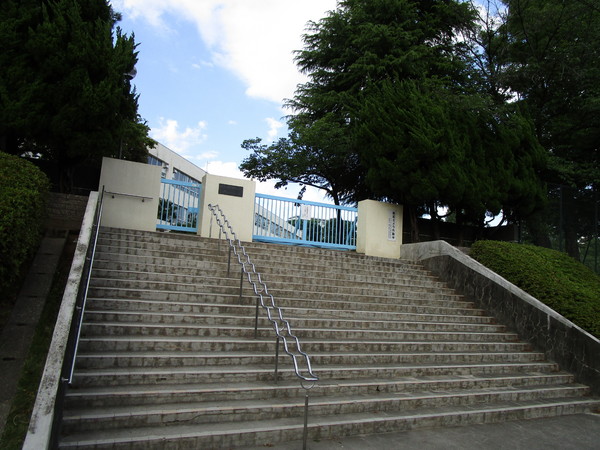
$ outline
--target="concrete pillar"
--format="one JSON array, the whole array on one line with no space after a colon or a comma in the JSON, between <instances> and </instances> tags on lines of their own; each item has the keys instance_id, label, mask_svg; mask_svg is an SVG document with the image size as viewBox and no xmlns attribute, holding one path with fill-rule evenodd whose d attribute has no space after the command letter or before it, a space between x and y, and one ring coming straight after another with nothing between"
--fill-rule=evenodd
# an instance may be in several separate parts
<instances>
[{"instance_id":1,"label":"concrete pillar","mask_svg":"<svg viewBox=\"0 0 600 450\"><path fill-rule=\"evenodd\" d=\"M369 256L376 256L396 259L400 258L400 249L402 242L403 206L390 204L371 200L365 200L358 203L357 251L357 253L361 253Z\"/></svg>"},{"instance_id":2,"label":"concrete pillar","mask_svg":"<svg viewBox=\"0 0 600 450\"><path fill-rule=\"evenodd\" d=\"M104 188L102 226L149 231L155 231L156 229L161 177L161 168L157 166L103 157L99 188L100 192Z\"/></svg>"},{"instance_id":3,"label":"concrete pillar","mask_svg":"<svg viewBox=\"0 0 600 450\"><path fill-rule=\"evenodd\" d=\"M199 234L204 237L210 237L210 221L212 214L208 209L208 204L218 205L225 215L237 236L242 241L252 241L254 218L254 210L256 186L254 181L245 179L239 179L207 174L203 177L199 216ZM212 238L218 238L219 234L218 226L213 219L212 232Z\"/></svg>"}]
</instances>

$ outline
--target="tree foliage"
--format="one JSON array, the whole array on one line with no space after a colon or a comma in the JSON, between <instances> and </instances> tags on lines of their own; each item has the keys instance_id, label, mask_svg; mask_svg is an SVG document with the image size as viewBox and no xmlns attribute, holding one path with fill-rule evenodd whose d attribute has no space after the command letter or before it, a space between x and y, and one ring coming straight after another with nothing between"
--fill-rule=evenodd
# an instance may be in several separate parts
<instances>
[{"instance_id":1,"label":"tree foliage","mask_svg":"<svg viewBox=\"0 0 600 450\"><path fill-rule=\"evenodd\" d=\"M536 173L544 164L545 156L534 135L529 121L521 114L516 106L495 107L478 95L454 94L432 82L407 80L399 83L386 83L378 85L375 92L366 93L358 115L357 135L360 139L361 157L368 168L367 180L375 194L406 205L433 205L428 211L432 216L438 205L448 206L461 222L481 223L486 214L498 215L502 210L508 218L524 216L536 210L543 201L543 190Z\"/></svg>"},{"instance_id":2,"label":"tree foliage","mask_svg":"<svg viewBox=\"0 0 600 450\"><path fill-rule=\"evenodd\" d=\"M590 7L586 1L534 0L506 0L508 7L507 27L510 37L510 65L507 70L507 81L511 89L526 101L534 118L539 139L551 156L551 180L580 187L598 183L600 179L600 87L600 8Z\"/></svg>"},{"instance_id":3,"label":"tree foliage","mask_svg":"<svg viewBox=\"0 0 600 450\"><path fill-rule=\"evenodd\" d=\"M246 176L263 181L274 179L278 180L274 187L281 188L291 182L324 190L336 205L353 202L357 191L356 186L361 174L355 158L345 150L350 141L343 133L343 129L338 127L328 127L322 132L329 136L331 145L328 153L322 146L310 144L312 140L317 140L323 135L319 133L319 126L327 121L322 121L315 127L306 130L303 141L295 132L290 133L289 137L280 139L270 145L262 144L259 138L244 141L242 147L247 150L253 152L241 163L240 168ZM337 145L332 144L337 141Z\"/></svg>"},{"instance_id":4,"label":"tree foliage","mask_svg":"<svg viewBox=\"0 0 600 450\"><path fill-rule=\"evenodd\" d=\"M40 239L45 216L46 197L49 185L47 177L31 163L16 156L0 152L0 290L5 294L19 276L23 264L32 256L36 249Z\"/></svg>"},{"instance_id":5,"label":"tree foliage","mask_svg":"<svg viewBox=\"0 0 600 450\"><path fill-rule=\"evenodd\" d=\"M138 114L138 96L130 83L137 59L134 36L126 36L115 26L119 18L106 0L61 0L27 1L4 0L0 9L0 39L3 43L3 50L0 54L0 129L0 143L9 153L18 154L29 152L57 161L64 169L86 160L100 160L102 156L122 157L133 160L142 160L151 141L148 137L148 128Z\"/></svg>"},{"instance_id":6,"label":"tree foliage","mask_svg":"<svg viewBox=\"0 0 600 450\"><path fill-rule=\"evenodd\" d=\"M506 104L507 94L496 75L502 62L498 52L506 37L490 36L496 25L476 27L476 11L469 3L444 0L419 1L403 0L346 0L319 22L310 22L304 40L305 48L297 53L296 62L309 79L286 104L295 112L287 119L293 137L255 151L242 165L248 175L294 182L308 173L322 177L320 187L339 190L347 202L369 197L402 203L410 213L415 229L417 213L426 211L435 217L439 206L449 207L459 220L481 224L486 215L502 212L510 220L530 214L542 205L544 195L538 176L545 164L544 153L537 140L530 120L518 103ZM482 42L494 42L486 49L480 51Z\"/></svg>"},{"instance_id":7,"label":"tree foliage","mask_svg":"<svg viewBox=\"0 0 600 450\"><path fill-rule=\"evenodd\" d=\"M566 249L571 256L578 257L578 242L585 230L578 219L581 212L571 206L588 197L590 192L598 189L600 181L600 31L600 8L596 3L585 0L575 0L568 2L557 0L504 0L507 7L505 33L508 37L503 79L506 84L527 106L534 120L536 135L548 154L548 169L544 174L545 181L562 185L561 194L574 200L565 204L558 240L566 242ZM551 240L548 234L551 230L544 223L548 213L529 223L535 244L549 245ZM554 195L551 189L548 194Z\"/></svg>"}]
</instances>

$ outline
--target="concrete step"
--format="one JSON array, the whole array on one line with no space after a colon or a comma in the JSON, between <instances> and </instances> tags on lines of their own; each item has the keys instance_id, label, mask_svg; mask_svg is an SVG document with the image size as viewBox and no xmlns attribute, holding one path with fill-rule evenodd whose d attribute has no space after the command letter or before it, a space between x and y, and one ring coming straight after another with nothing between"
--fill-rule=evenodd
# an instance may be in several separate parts
<instances>
[{"instance_id":1,"label":"concrete step","mask_svg":"<svg viewBox=\"0 0 600 450\"><path fill-rule=\"evenodd\" d=\"M158 384L97 387L82 387L68 392L66 398L67 406L72 408L117 406L129 404L134 405L151 405L208 401L236 401L243 400L304 397L305 391L295 379L275 384L271 382L239 383L220 383L217 390L213 384ZM319 382L310 392L311 398L347 395L376 395L387 393L442 392L463 389L477 390L506 388L511 389L530 387L572 384L574 380L573 375L565 373L532 373L530 374L490 376L485 377L471 376L462 376L430 377L423 379L416 379L412 377L393 379L336 380Z\"/></svg>"},{"instance_id":2,"label":"concrete step","mask_svg":"<svg viewBox=\"0 0 600 450\"><path fill-rule=\"evenodd\" d=\"M336 309L344 311L355 311L399 313L428 314L462 316L468 315L485 316L485 311L472 307L453 307L451 302L449 306L431 306L417 300L413 302L411 297L398 302L390 303L379 303L362 301L338 300L324 300L305 298L292 298L278 297L275 301L276 305L284 309L289 307L319 309ZM109 288L90 286L88 295L93 299L114 299L155 301L185 303L198 303L235 305L255 305L256 297L244 296L240 301L239 294L222 294L207 292L157 291L146 289L129 289Z\"/></svg>"},{"instance_id":3,"label":"concrete step","mask_svg":"<svg viewBox=\"0 0 600 450\"><path fill-rule=\"evenodd\" d=\"M303 416L304 404L304 397L279 399L276 398L250 402L245 400L222 402L209 402L159 405L155 408L148 405L97 408L93 411L85 410L72 410L63 417L63 429L66 434L73 431L89 431L141 427L152 427L159 423L163 426L247 421L252 420L271 420ZM500 389L470 390L464 389L458 392L436 393L408 393L402 396L382 393L372 396L349 395L340 397L314 398L310 405L310 412L314 415L325 417L334 415L362 413L366 412L391 413L422 408L435 408L457 406L465 407L474 405L513 402L529 402L582 397L588 393L589 389L583 385L549 386L524 387L508 390Z\"/></svg>"},{"instance_id":4,"label":"concrete step","mask_svg":"<svg viewBox=\"0 0 600 450\"><path fill-rule=\"evenodd\" d=\"M508 331L505 326L493 324L478 324L444 323L429 321L378 320L373 319L365 320L357 313L353 319L338 319L326 317L315 317L307 318L295 314L291 308L286 311L285 317L298 329L310 328L380 330L427 331L454 332L476 332L499 333ZM90 323L115 322L173 325L202 325L243 326L247 324L249 319L253 319L255 308L250 306L243 309L238 307L237 314L213 314L209 312L204 314L198 313L178 313L156 312L101 310L103 311L88 309L85 314L85 321ZM263 316L258 321L259 327L269 327L269 320Z\"/></svg>"},{"instance_id":5,"label":"concrete step","mask_svg":"<svg viewBox=\"0 0 600 450\"><path fill-rule=\"evenodd\" d=\"M218 277L239 281L240 277L239 269L232 266L231 273L227 274L227 263L212 263L207 261L173 260L156 261L152 259L143 260L127 257L116 260L97 258L94 263L94 270L115 270L129 272L142 272L184 276ZM409 277L401 275L394 275L382 277L372 272L361 275L357 274L349 275L345 273L336 273L328 274L320 271L311 275L282 267L278 267L260 275L268 284L273 283L297 284L311 287L330 286L332 290L337 286L356 286L367 283L375 288L385 288L404 287L402 280ZM446 287L440 287L436 291L456 298L461 296ZM419 275L413 275L417 281L420 277L425 281L412 283L423 288L426 279Z\"/></svg>"},{"instance_id":6,"label":"concrete step","mask_svg":"<svg viewBox=\"0 0 600 450\"><path fill-rule=\"evenodd\" d=\"M228 256L228 245L224 240L219 244L218 240L189 236L179 236L161 233L141 233L125 231L124 232L108 233L103 230L100 234L99 244L113 246L121 248L144 248L150 250L162 250L175 252L192 253L198 252ZM307 259L312 261L316 259L330 261L361 262L376 265L407 269L424 270L421 266L408 261L364 256L352 251L344 251L297 246L244 242L243 244L251 258L272 260L274 258L281 260L292 259L296 261Z\"/></svg>"},{"instance_id":7,"label":"concrete step","mask_svg":"<svg viewBox=\"0 0 600 450\"><path fill-rule=\"evenodd\" d=\"M278 301L284 309L285 316L296 317L311 317L349 319L355 319L360 316L363 320L379 320L448 323L496 325L495 319L489 316L479 315L485 313L480 310L474 310L469 314L465 315L444 313L446 314L422 313L371 309L367 310L344 309L336 308L340 302L326 305L320 305L315 301L298 301L294 302ZM87 311L100 311L111 310L129 312L154 312L196 314L240 315L247 317L254 317L256 304L255 299L244 297L240 303L239 297L231 296L227 303L201 302L203 301L185 302L112 298L97 298L89 297ZM328 308L322 307L317 310L317 306L330 306ZM406 305L401 309L406 310L408 305ZM259 313L259 318L266 317Z\"/></svg>"},{"instance_id":8,"label":"concrete step","mask_svg":"<svg viewBox=\"0 0 600 450\"><path fill-rule=\"evenodd\" d=\"M313 297L319 295L324 295L328 298L346 295L350 297L377 298L397 298L407 292L415 292L431 294L427 298L443 294L445 299L453 299L470 304L447 287L433 287L422 280L399 280L392 284L359 283L355 282L350 283L344 282L328 283L323 279L317 279L312 283L305 283L306 278L278 277L266 281L269 291L285 296L297 295ZM221 289L232 289L239 290L240 282L239 274L227 278L211 276L175 275L141 272L122 271L95 269L91 282L93 286L136 287L163 289L171 289L176 286L190 290L202 288L208 288L217 292ZM250 293L252 288L244 277L243 290Z\"/></svg>"},{"instance_id":9,"label":"concrete step","mask_svg":"<svg viewBox=\"0 0 600 450\"><path fill-rule=\"evenodd\" d=\"M287 256L250 251L248 255L253 263L260 267L268 267L275 261L282 266L311 270L317 265L326 265L334 270L358 272L368 270L380 273L389 273L400 274L408 272L410 274L427 275L426 271L422 268L406 261L368 259L354 254L343 259L337 257L336 253L326 256L314 254L299 255L295 252L288 252ZM157 244L143 244L137 243L133 245L128 242L107 242L100 240L97 246L97 252L102 255L113 254L120 254L157 257L179 259L184 258L222 262L231 260L227 249L220 251L215 248L202 247L198 248L187 246L176 247ZM238 257L232 252L231 257L232 263L237 263ZM239 255L246 262L248 256ZM429 276L433 281L434 279L430 274Z\"/></svg>"},{"instance_id":10,"label":"concrete step","mask_svg":"<svg viewBox=\"0 0 600 450\"><path fill-rule=\"evenodd\" d=\"M406 283L397 282L381 283L350 281L340 279L312 278L302 278L283 275L264 279L269 290L279 296L301 296L312 298L321 294L329 299L349 295L349 299L358 298L367 301L375 297L380 302L384 302L388 299L415 298L426 300L460 301L472 306L472 302L465 301L464 297L447 288L434 289L418 282ZM218 276L204 272L200 277L196 271L191 271L187 274L170 275L166 273L162 274L154 272L132 271L112 271L110 278L101 275L108 274L106 269L98 268L98 261L93 273L92 285L102 287L121 287L136 286L140 288L151 285L163 285L165 290L173 287L190 292L197 291L202 288L210 292L218 292L225 289L239 291L240 281L239 273L234 276L226 277L224 273ZM245 276L242 285L243 292L248 295L254 291ZM101 264L107 267L112 267L108 264Z\"/></svg>"},{"instance_id":11,"label":"concrete step","mask_svg":"<svg viewBox=\"0 0 600 450\"><path fill-rule=\"evenodd\" d=\"M104 253L98 255L95 261L94 267L101 267L122 270L131 270L163 272L173 272L196 275L203 273L224 276L227 272L228 265L226 260L222 262L200 259L186 258L183 254L178 258L169 258L161 256L141 256L116 253ZM295 265L288 265L278 264L271 267L264 267L256 266L256 271L262 274L265 280L281 280L281 277L296 277L336 279L351 282L370 283L374 282L394 284L401 280L409 280L413 278L427 280L428 276L424 273L414 274L403 274L399 272L380 272L368 267L361 270L348 271L347 269L340 269L323 264L309 267L302 267ZM230 268L231 276L239 277L240 267L232 264ZM436 281L430 280L435 288L444 289L444 285Z\"/></svg>"},{"instance_id":12,"label":"concrete step","mask_svg":"<svg viewBox=\"0 0 600 450\"><path fill-rule=\"evenodd\" d=\"M336 329L306 328L293 326L292 329L296 335L304 339L318 338L325 339L350 339L408 341L421 340L437 341L480 342L514 342L518 340L518 336L514 333L506 332L472 332L466 331L454 332L432 331L434 330L416 331L405 330L357 329L344 328ZM192 336L231 337L243 337L252 338L254 334L254 318L250 317L246 326L230 325L226 326L207 324L182 324L178 325L123 322L106 322L102 323L84 322L84 329L81 333L85 336L155 336L188 337ZM275 337L273 327L264 327L258 326L258 337Z\"/></svg>"},{"instance_id":13,"label":"concrete step","mask_svg":"<svg viewBox=\"0 0 600 450\"><path fill-rule=\"evenodd\" d=\"M98 369L79 369L74 375L74 386L78 388L84 386L105 386L150 384L215 383L217 390L219 384L235 382L241 383L274 381L274 364L266 365L240 366L236 367L210 366L172 367L165 368L145 367ZM459 376L510 375L536 373L557 373L559 369L555 363L541 361L528 363L418 364L412 364L352 366L320 366L316 372L322 382L332 382L339 379L374 379L408 377ZM289 366L283 366L279 372L280 380L298 380Z\"/></svg>"},{"instance_id":14,"label":"concrete step","mask_svg":"<svg viewBox=\"0 0 600 450\"><path fill-rule=\"evenodd\" d=\"M77 358L77 367L84 369L97 369L145 367L190 367L206 365L215 366L261 365L274 364L276 354L269 352L225 352L213 351L206 353L188 352L154 352L80 353ZM369 364L379 365L416 363L417 364L435 364L512 363L530 363L544 360L544 354L535 352L494 352L476 353L454 352L435 353L431 352L423 353L395 353L391 352L379 353L366 353L354 352L326 353L312 352L311 361L314 366L354 364L358 366ZM280 367L291 366L291 360L285 355L281 355L279 362Z\"/></svg>"},{"instance_id":15,"label":"concrete step","mask_svg":"<svg viewBox=\"0 0 600 450\"><path fill-rule=\"evenodd\" d=\"M488 404L484 403L466 410L461 407L426 408L416 411L391 414L387 412L370 412L350 414L336 414L324 416L309 416L309 439L330 439L344 435L379 433L435 426L451 426L555 416L561 414L586 412L599 405L597 401L577 398L539 400L534 405L526 402L508 402ZM260 421L185 425L165 427L144 427L94 432L84 432L67 436L61 441L61 448L137 448L152 449L164 448L165 441L180 448L214 448L268 445L274 442L283 442L301 439L303 431L302 421L295 417Z\"/></svg>"},{"instance_id":16,"label":"concrete step","mask_svg":"<svg viewBox=\"0 0 600 450\"><path fill-rule=\"evenodd\" d=\"M80 340L80 348L82 352L146 352L150 351L169 352L175 351L188 352L229 351L256 351L275 352L275 339L268 337L255 339L220 337L194 337L182 338L174 337L122 336L101 336L99 337L85 337ZM345 340L303 339L301 344L303 349L310 353L315 352L344 352L353 351L376 352L487 352L527 352L532 351L531 345L524 342L485 342L421 341L402 341L398 342L386 341Z\"/></svg>"}]
</instances>

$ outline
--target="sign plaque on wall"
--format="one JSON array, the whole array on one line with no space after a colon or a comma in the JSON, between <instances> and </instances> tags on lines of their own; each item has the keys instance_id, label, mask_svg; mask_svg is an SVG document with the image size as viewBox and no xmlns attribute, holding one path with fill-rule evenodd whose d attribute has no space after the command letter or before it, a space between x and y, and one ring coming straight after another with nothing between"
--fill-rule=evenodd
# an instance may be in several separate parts
<instances>
[{"instance_id":1,"label":"sign plaque on wall","mask_svg":"<svg viewBox=\"0 0 600 450\"><path fill-rule=\"evenodd\" d=\"M222 195L234 196L235 197L243 197L243 188L242 186L238 186L220 183L219 186L218 193Z\"/></svg>"},{"instance_id":2,"label":"sign plaque on wall","mask_svg":"<svg viewBox=\"0 0 600 450\"><path fill-rule=\"evenodd\" d=\"M301 207L301 220L310 220L312 216L312 209L311 205L302 204Z\"/></svg>"},{"instance_id":3,"label":"sign plaque on wall","mask_svg":"<svg viewBox=\"0 0 600 450\"><path fill-rule=\"evenodd\" d=\"M392 210L389 210L388 217L388 240L391 241L396 241L396 211Z\"/></svg>"}]
</instances>

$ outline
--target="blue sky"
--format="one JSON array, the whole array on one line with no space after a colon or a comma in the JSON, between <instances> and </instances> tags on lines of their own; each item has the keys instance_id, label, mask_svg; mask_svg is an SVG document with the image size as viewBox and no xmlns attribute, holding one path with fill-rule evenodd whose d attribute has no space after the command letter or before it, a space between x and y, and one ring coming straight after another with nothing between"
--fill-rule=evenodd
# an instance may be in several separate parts
<instances>
[{"instance_id":1,"label":"blue sky","mask_svg":"<svg viewBox=\"0 0 600 450\"><path fill-rule=\"evenodd\" d=\"M268 142L287 135L284 119L283 100L292 97L297 84L305 81L293 62L293 51L302 48L301 36L309 19L317 21L336 6L336 0L112 0L112 6L123 18L119 25L126 34L134 33L139 53L136 76L133 81L139 95L139 112L151 128L151 136L210 173L238 177L242 177L237 167L248 153L240 147L244 139L259 137ZM259 184L258 191L289 197L297 195L298 187L275 191L272 183ZM320 192L310 191L304 199L321 201L323 197Z\"/></svg>"}]
</instances>

